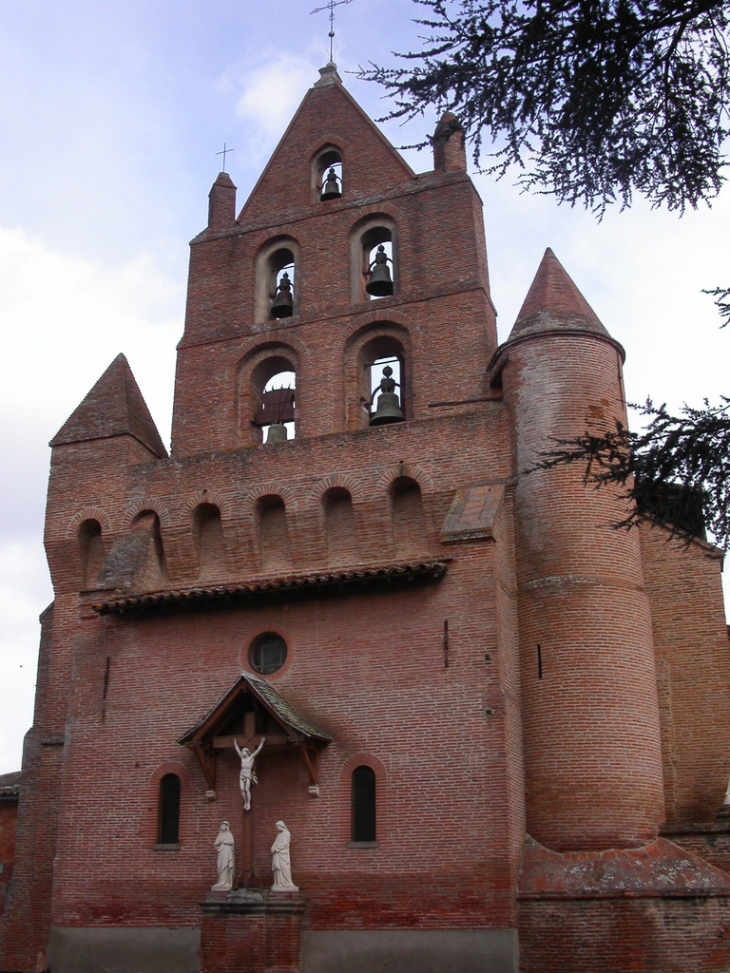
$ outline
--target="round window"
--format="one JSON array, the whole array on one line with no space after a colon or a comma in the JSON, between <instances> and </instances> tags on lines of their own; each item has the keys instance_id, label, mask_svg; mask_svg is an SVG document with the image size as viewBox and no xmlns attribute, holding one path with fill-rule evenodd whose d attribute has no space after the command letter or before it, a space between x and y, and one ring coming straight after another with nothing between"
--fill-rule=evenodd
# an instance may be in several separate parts
<instances>
[{"instance_id":1,"label":"round window","mask_svg":"<svg viewBox=\"0 0 730 973\"><path fill-rule=\"evenodd\" d=\"M264 675L274 673L284 665L287 657L287 645L282 637L274 633L265 633L257 638L252 644L249 655L250 664L255 671Z\"/></svg>"}]
</instances>

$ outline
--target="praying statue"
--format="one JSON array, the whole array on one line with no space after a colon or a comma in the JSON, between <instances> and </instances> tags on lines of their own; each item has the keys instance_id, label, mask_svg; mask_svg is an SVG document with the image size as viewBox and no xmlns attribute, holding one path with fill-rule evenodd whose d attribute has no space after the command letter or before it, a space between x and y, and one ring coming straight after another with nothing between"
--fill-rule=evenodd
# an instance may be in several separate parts
<instances>
[{"instance_id":1,"label":"praying statue","mask_svg":"<svg viewBox=\"0 0 730 973\"><path fill-rule=\"evenodd\" d=\"M215 841L215 847L217 851L217 870L218 878L216 884L212 887L212 891L230 891L233 885L234 869L234 838L230 830L228 821L223 821Z\"/></svg>"},{"instance_id":2,"label":"praying statue","mask_svg":"<svg viewBox=\"0 0 730 973\"><path fill-rule=\"evenodd\" d=\"M276 826L278 833L272 848L272 868L274 879L272 891L279 892L298 892L298 887L293 884L291 872L291 862L290 853L291 835L283 821L277 821Z\"/></svg>"},{"instance_id":3,"label":"praying statue","mask_svg":"<svg viewBox=\"0 0 730 973\"><path fill-rule=\"evenodd\" d=\"M243 800L244 810L250 810L251 804L251 783L258 784L258 780L254 771L254 760L261 750L265 742L266 737L262 737L259 745L252 754L247 747L240 748L234 738L234 746L241 762L241 766L239 779L241 792Z\"/></svg>"}]
</instances>

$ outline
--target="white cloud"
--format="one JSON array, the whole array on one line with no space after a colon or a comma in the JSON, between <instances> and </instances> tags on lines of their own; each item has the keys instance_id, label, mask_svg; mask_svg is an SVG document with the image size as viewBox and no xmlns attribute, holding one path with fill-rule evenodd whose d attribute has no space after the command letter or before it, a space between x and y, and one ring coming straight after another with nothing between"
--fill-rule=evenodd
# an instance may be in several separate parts
<instances>
[{"instance_id":1,"label":"white cloud","mask_svg":"<svg viewBox=\"0 0 730 973\"><path fill-rule=\"evenodd\" d=\"M317 68L312 61L303 57L286 54L279 57L246 77L243 90L237 104L237 116L253 123L259 135L274 137L282 134L306 91L318 77Z\"/></svg>"},{"instance_id":2,"label":"white cloud","mask_svg":"<svg viewBox=\"0 0 730 973\"><path fill-rule=\"evenodd\" d=\"M0 709L0 774L20 769L22 754L22 737L31 724L35 689L38 645L40 632L38 616L52 598L43 549L36 538L28 542L0 543L0 677L0 683L3 687L3 697Z\"/></svg>"},{"instance_id":3,"label":"white cloud","mask_svg":"<svg viewBox=\"0 0 730 973\"><path fill-rule=\"evenodd\" d=\"M176 342L182 330L185 277L182 244L180 253L138 254L120 265L60 252L24 230L0 227L0 318L3 334L3 355L0 361L0 448L4 473L0 485L0 774L20 767L22 736L31 723L39 632L38 615L52 598L42 541L45 482L49 459L47 443L118 353L124 350L164 440L169 439Z\"/></svg>"},{"instance_id":4,"label":"white cloud","mask_svg":"<svg viewBox=\"0 0 730 973\"><path fill-rule=\"evenodd\" d=\"M184 294L183 274L177 280L149 254L140 254L121 265L109 265L55 250L23 230L0 227L0 308L4 331L0 389L0 410L15 426L37 420L47 442L118 353L125 351L163 436L167 439L172 399L172 368L174 344L181 332Z\"/></svg>"}]
</instances>

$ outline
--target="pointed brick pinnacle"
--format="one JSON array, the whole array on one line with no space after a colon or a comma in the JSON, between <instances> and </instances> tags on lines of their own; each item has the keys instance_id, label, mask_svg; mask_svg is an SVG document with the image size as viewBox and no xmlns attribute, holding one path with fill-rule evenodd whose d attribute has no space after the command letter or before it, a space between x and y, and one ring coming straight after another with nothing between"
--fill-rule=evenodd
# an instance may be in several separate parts
<instances>
[{"instance_id":1,"label":"pointed brick pinnacle","mask_svg":"<svg viewBox=\"0 0 730 973\"><path fill-rule=\"evenodd\" d=\"M585 331L608 337L608 333L592 309L565 270L551 249L547 248L508 340L530 335L566 331Z\"/></svg>"},{"instance_id":2,"label":"pointed brick pinnacle","mask_svg":"<svg viewBox=\"0 0 730 973\"><path fill-rule=\"evenodd\" d=\"M51 447L78 442L125 435L133 436L159 458L167 457L167 453L125 356L121 353L111 364L51 441Z\"/></svg>"}]
</instances>

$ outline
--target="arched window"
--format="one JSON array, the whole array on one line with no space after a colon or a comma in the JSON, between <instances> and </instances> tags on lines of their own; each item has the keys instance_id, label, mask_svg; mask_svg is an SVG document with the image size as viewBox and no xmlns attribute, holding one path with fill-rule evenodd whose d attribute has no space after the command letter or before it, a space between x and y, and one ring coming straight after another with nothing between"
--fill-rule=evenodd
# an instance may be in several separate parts
<instances>
[{"instance_id":1,"label":"arched window","mask_svg":"<svg viewBox=\"0 0 730 973\"><path fill-rule=\"evenodd\" d=\"M256 263L256 293L255 298L256 320L260 322L275 319L284 319L298 313L299 301L299 248L296 242L288 238L282 238L271 243L260 251Z\"/></svg>"},{"instance_id":2,"label":"arched window","mask_svg":"<svg viewBox=\"0 0 730 973\"><path fill-rule=\"evenodd\" d=\"M370 218L356 228L351 238L351 300L356 303L375 300L392 295L398 290L399 267L398 263L397 228L395 222L388 216Z\"/></svg>"},{"instance_id":3,"label":"arched window","mask_svg":"<svg viewBox=\"0 0 730 973\"><path fill-rule=\"evenodd\" d=\"M316 155L312 164L312 201L325 201L341 197L343 192L343 176L342 155L340 151L333 147L327 147Z\"/></svg>"},{"instance_id":4,"label":"arched window","mask_svg":"<svg viewBox=\"0 0 730 973\"><path fill-rule=\"evenodd\" d=\"M180 778L175 774L170 773L163 776L160 782L159 793L158 834L158 843L165 845L179 844L179 830L181 785Z\"/></svg>"},{"instance_id":5,"label":"arched window","mask_svg":"<svg viewBox=\"0 0 730 973\"><path fill-rule=\"evenodd\" d=\"M366 765L361 765L354 769L352 776L352 842L376 842L376 781L375 774L372 768Z\"/></svg>"},{"instance_id":6,"label":"arched window","mask_svg":"<svg viewBox=\"0 0 730 973\"><path fill-rule=\"evenodd\" d=\"M77 531L77 539L81 563L81 580L83 587L89 587L94 583L104 563L105 555L102 538L102 527L97 519L87 519L82 522Z\"/></svg>"}]
</instances>

